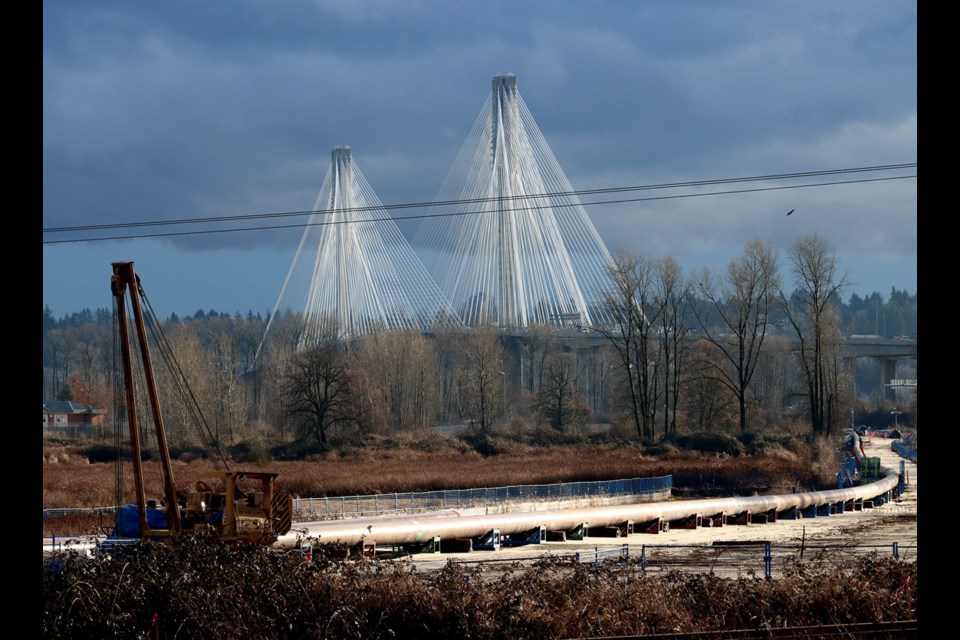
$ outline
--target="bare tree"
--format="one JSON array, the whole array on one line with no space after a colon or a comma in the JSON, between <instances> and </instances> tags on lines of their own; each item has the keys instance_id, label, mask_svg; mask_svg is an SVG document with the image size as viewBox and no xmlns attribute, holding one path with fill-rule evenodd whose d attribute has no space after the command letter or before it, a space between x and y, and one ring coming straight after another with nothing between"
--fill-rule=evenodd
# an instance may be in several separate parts
<instances>
[{"instance_id":1,"label":"bare tree","mask_svg":"<svg viewBox=\"0 0 960 640\"><path fill-rule=\"evenodd\" d=\"M799 341L797 354L808 398L811 425L815 434L830 435L839 415L840 387L842 372L840 354L839 313L836 307L839 295L847 284L846 277L838 273L836 253L821 236L815 233L800 238L794 245L788 257L795 288L789 299L781 290L780 297L787 318Z\"/></svg>"},{"instance_id":2,"label":"bare tree","mask_svg":"<svg viewBox=\"0 0 960 640\"><path fill-rule=\"evenodd\" d=\"M76 342L76 350L77 372L74 377L74 392L82 388L82 392L77 396L77 400L95 407L105 412L105 422L109 424L112 420L112 390L111 367L103 364L111 361L112 351L111 325L106 323L85 322L69 334ZM102 425L99 429L100 438L105 434Z\"/></svg>"},{"instance_id":3,"label":"bare tree","mask_svg":"<svg viewBox=\"0 0 960 640\"><path fill-rule=\"evenodd\" d=\"M695 311L705 338L718 348L725 361L725 366L713 366L713 373L736 397L739 410L739 425L742 432L747 430L749 386L754 375L767 331L769 315L780 285L778 258L770 246L757 239L748 242L742 255L729 263L723 277L704 270L697 282L697 289L708 302L713 317L706 317L703 309Z\"/></svg>"},{"instance_id":4,"label":"bare tree","mask_svg":"<svg viewBox=\"0 0 960 640\"><path fill-rule=\"evenodd\" d=\"M292 369L287 379L286 395L287 399L287 410L299 428L302 435L315 437L318 442L324 445L328 444L328 431L335 426L348 424L356 420L356 411L351 384L352 380L346 361L333 347L327 347L306 352L296 357L292 363Z\"/></svg>"},{"instance_id":5,"label":"bare tree","mask_svg":"<svg viewBox=\"0 0 960 640\"><path fill-rule=\"evenodd\" d=\"M716 346L704 339L693 340L689 348L689 361L684 373L684 391L682 403L687 420L700 431L726 430L735 426L737 421L737 414L732 395L714 373L718 367L724 367L725 359Z\"/></svg>"},{"instance_id":6,"label":"bare tree","mask_svg":"<svg viewBox=\"0 0 960 640\"><path fill-rule=\"evenodd\" d=\"M784 407L790 404L790 393L797 374L794 363L792 339L785 335L768 335L758 361L757 370L751 389L754 398L769 422L776 423L784 417Z\"/></svg>"},{"instance_id":7,"label":"bare tree","mask_svg":"<svg viewBox=\"0 0 960 640\"><path fill-rule=\"evenodd\" d=\"M433 333L436 355L434 364L440 392L440 419L444 421L459 420L462 415L460 397L458 392L459 364L459 354L462 329L449 326L437 326Z\"/></svg>"},{"instance_id":8,"label":"bare tree","mask_svg":"<svg viewBox=\"0 0 960 640\"><path fill-rule=\"evenodd\" d=\"M437 360L436 348L432 341L421 334L404 334L404 356L406 360L406 380L408 391L408 401L406 408L405 424L419 428L425 428L434 424L440 413L440 382L438 372L434 364Z\"/></svg>"},{"instance_id":9,"label":"bare tree","mask_svg":"<svg viewBox=\"0 0 960 640\"><path fill-rule=\"evenodd\" d=\"M170 325L164 330L165 338L164 349L157 349L158 361L156 376L165 416L165 426L169 442L178 446L193 445L204 443L209 439L219 442L220 435L219 431L220 423L217 404L214 400L217 396L215 383L217 373L202 341L195 322L182 322ZM169 352L170 360L162 356Z\"/></svg>"},{"instance_id":10,"label":"bare tree","mask_svg":"<svg viewBox=\"0 0 960 640\"><path fill-rule=\"evenodd\" d=\"M535 397L544 383L544 367L547 357L558 349L557 330L553 327L542 325L534 325L527 330L521 345L521 365L523 372L521 383L523 389Z\"/></svg>"},{"instance_id":11,"label":"bare tree","mask_svg":"<svg viewBox=\"0 0 960 640\"><path fill-rule=\"evenodd\" d=\"M385 433L390 420L390 403L387 390L363 367L358 362L356 351L356 343L352 343L349 349L344 349L344 356L348 359L350 366L350 389L353 400L354 418L352 426L357 434Z\"/></svg>"},{"instance_id":12,"label":"bare tree","mask_svg":"<svg viewBox=\"0 0 960 640\"><path fill-rule=\"evenodd\" d=\"M217 399L216 408L216 418L218 423L226 426L228 441L232 443L241 433L246 421L248 399L246 386L241 376L242 360L238 342L238 333L236 323L226 318L213 318L208 321L208 356L216 369L215 378L216 390L213 396Z\"/></svg>"},{"instance_id":13,"label":"bare tree","mask_svg":"<svg viewBox=\"0 0 960 640\"><path fill-rule=\"evenodd\" d=\"M236 331L236 343L240 360L238 374L244 382L246 389L245 397L246 421L257 427L263 427L259 417L259 400L261 396L261 378L257 374L256 355L264 329L265 323L259 315L255 316L250 311L243 320L238 316L235 323Z\"/></svg>"},{"instance_id":14,"label":"bare tree","mask_svg":"<svg viewBox=\"0 0 960 640\"><path fill-rule=\"evenodd\" d=\"M676 431L678 407L686 346L687 324L689 313L689 301L690 283L682 274L680 266L672 256L665 256L657 262L654 280L654 294L659 324L658 331L660 355L658 359L662 364L663 434L668 435Z\"/></svg>"},{"instance_id":15,"label":"bare tree","mask_svg":"<svg viewBox=\"0 0 960 640\"><path fill-rule=\"evenodd\" d=\"M256 408L256 421L266 425L274 425L282 441L292 434L287 428L293 414L287 409L289 380L294 370L293 364L298 354L303 352L304 330L309 325L303 315L287 310L273 313L266 324L263 335L255 353L256 376L258 380L256 387L258 394L254 401ZM334 341L336 328L328 326L331 332L320 340L326 344Z\"/></svg>"},{"instance_id":16,"label":"bare tree","mask_svg":"<svg viewBox=\"0 0 960 640\"><path fill-rule=\"evenodd\" d=\"M505 410L503 401L504 369L504 350L497 333L492 327L484 326L463 332L459 350L458 388L463 410L481 434L486 435L493 423L494 417Z\"/></svg>"},{"instance_id":17,"label":"bare tree","mask_svg":"<svg viewBox=\"0 0 960 640\"><path fill-rule=\"evenodd\" d=\"M100 349L110 344L104 341L97 326L91 322L86 322L70 332L69 338L76 342L77 374L84 385L89 388L94 386L98 382L97 377L98 372L96 366L99 359Z\"/></svg>"},{"instance_id":18,"label":"bare tree","mask_svg":"<svg viewBox=\"0 0 960 640\"><path fill-rule=\"evenodd\" d=\"M542 419L557 431L562 432L571 427L579 427L584 425L589 414L589 410L579 386L581 372L575 353L555 353L548 357L545 366L544 384L537 395L536 407Z\"/></svg>"},{"instance_id":19,"label":"bare tree","mask_svg":"<svg viewBox=\"0 0 960 640\"><path fill-rule=\"evenodd\" d=\"M62 329L51 329L47 334L44 345L46 359L50 364L50 368L52 375L51 386L48 392L53 397L59 396L61 387L69 380L72 353L74 346L66 331Z\"/></svg>"},{"instance_id":20,"label":"bare tree","mask_svg":"<svg viewBox=\"0 0 960 640\"><path fill-rule=\"evenodd\" d=\"M397 429L426 427L434 422L439 414L440 392L440 381L436 365L437 356L435 347L429 339L418 333L380 332L357 341L354 351L357 364L365 371L370 380L384 390L387 413L386 419L390 428Z\"/></svg>"},{"instance_id":21,"label":"bare tree","mask_svg":"<svg viewBox=\"0 0 960 640\"><path fill-rule=\"evenodd\" d=\"M615 258L611 273L614 289L606 294L605 307L615 321L611 327L594 327L593 330L605 337L614 349L618 368L624 379L629 411L639 439L653 438L656 415L659 354L654 338L662 309L657 305L653 282L656 271L655 261L641 254L629 255L621 250Z\"/></svg>"}]
</instances>

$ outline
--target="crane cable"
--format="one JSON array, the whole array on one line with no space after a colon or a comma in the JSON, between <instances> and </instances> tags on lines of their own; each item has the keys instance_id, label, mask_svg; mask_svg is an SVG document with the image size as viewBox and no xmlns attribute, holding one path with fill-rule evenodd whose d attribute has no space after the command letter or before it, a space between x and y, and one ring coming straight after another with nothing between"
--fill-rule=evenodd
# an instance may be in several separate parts
<instances>
[{"instance_id":1,"label":"crane cable","mask_svg":"<svg viewBox=\"0 0 960 640\"><path fill-rule=\"evenodd\" d=\"M187 404L195 425L200 433L201 438L206 434L225 470L230 471L229 466L216 438L200 408L199 403L187 379L174 354L173 350L162 329L151 304L138 280L137 287L147 313L145 315L149 321L147 325L158 347L158 351L168 370L175 373L173 377L182 398L189 401Z\"/></svg>"}]
</instances>

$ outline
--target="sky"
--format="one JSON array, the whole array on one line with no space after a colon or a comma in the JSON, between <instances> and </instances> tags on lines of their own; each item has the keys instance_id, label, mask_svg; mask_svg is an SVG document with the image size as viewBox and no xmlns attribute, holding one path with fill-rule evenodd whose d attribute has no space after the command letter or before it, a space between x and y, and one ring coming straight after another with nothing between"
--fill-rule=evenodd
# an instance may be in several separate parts
<instances>
[{"instance_id":1,"label":"sky","mask_svg":"<svg viewBox=\"0 0 960 640\"><path fill-rule=\"evenodd\" d=\"M42 298L55 317L113 305L109 285L112 262L133 261L151 306L160 318L203 311L266 315L274 307L303 232L303 215L231 224L234 229L268 225L276 228L211 233L227 224L112 226L189 219L304 211L313 208L336 145L350 145L355 163L385 205L433 201L488 96L494 74L516 73L519 92L574 189L588 190L904 165L901 169L634 192L604 198L634 200L586 206L608 250L673 256L685 270L721 269L755 237L769 244L785 259L797 239L816 232L835 250L848 295L917 289L917 4L900 0L782 2L602 1L313 0L168 2L43 1L43 199ZM420 222L398 220L399 230L412 240ZM395 218L425 211L395 208ZM107 225L87 232L53 229Z\"/></svg>"}]
</instances>

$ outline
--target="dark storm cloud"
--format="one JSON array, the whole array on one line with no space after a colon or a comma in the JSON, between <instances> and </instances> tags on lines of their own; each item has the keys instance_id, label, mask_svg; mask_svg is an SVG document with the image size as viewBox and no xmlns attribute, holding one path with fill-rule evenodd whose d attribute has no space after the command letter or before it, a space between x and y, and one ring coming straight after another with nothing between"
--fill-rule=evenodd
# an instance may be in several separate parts
<instances>
[{"instance_id":1,"label":"dark storm cloud","mask_svg":"<svg viewBox=\"0 0 960 640\"><path fill-rule=\"evenodd\" d=\"M312 206L328 166L331 146L345 143L383 203L423 201L434 198L489 92L493 73L516 72L521 93L573 186L580 189L916 161L916 4L896 1L834 3L596 2L282 1L272 2L45 2L43 17L43 227L303 210ZM904 184L739 198L692 199L589 210L609 248L674 253L688 268L731 255L752 232L786 249L800 231L820 230L860 256L916 256L916 181ZM301 233L295 230L198 236L169 240L170 245L193 251L223 248L293 250ZM782 212L794 207L806 217L787 229L782 225ZM45 269L58 268L54 250L45 254ZM765 212L780 212L773 227Z\"/></svg>"}]
</instances>

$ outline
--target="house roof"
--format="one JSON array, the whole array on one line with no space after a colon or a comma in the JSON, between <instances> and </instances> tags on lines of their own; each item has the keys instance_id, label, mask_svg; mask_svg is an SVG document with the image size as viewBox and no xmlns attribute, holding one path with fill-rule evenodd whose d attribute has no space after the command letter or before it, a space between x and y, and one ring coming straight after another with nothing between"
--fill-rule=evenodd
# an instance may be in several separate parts
<instances>
[{"instance_id":1,"label":"house roof","mask_svg":"<svg viewBox=\"0 0 960 640\"><path fill-rule=\"evenodd\" d=\"M43 403L43 411L51 413L83 413L98 412L100 411L89 405L70 401L49 401Z\"/></svg>"}]
</instances>

